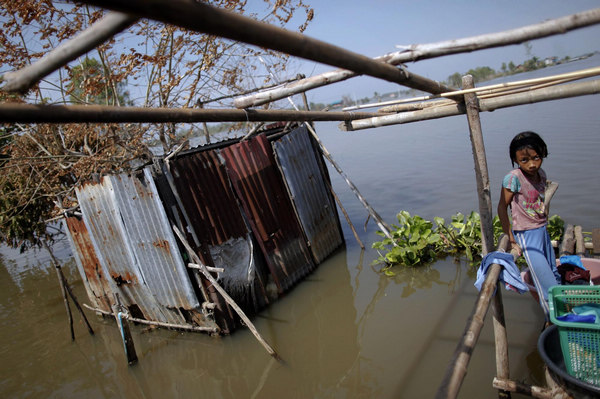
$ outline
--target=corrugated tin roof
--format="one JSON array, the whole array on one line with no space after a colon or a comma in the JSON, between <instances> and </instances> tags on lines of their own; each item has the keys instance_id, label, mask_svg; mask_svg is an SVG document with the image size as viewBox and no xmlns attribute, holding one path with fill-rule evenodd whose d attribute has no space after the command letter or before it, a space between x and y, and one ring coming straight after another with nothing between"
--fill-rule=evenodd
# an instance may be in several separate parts
<instances>
[{"instance_id":1,"label":"corrugated tin roof","mask_svg":"<svg viewBox=\"0 0 600 399\"><path fill-rule=\"evenodd\" d=\"M314 258L317 263L321 262L343 243L343 239L339 226L336 208L331 198L328 187L325 182L326 177L321 171L306 127L302 126L272 143L295 209L307 239Z\"/></svg>"},{"instance_id":2,"label":"corrugated tin roof","mask_svg":"<svg viewBox=\"0 0 600 399\"><path fill-rule=\"evenodd\" d=\"M103 177L100 182L87 184L77 189L77 194L81 207L84 221L88 228L92 243L104 272L111 277L108 281L113 291L120 293L121 301L131 309L137 307L145 319L173 323L186 323L185 317L178 309L191 310L199 308L199 303L180 255L172 232L151 176L150 170L146 169L143 173L135 176L124 175ZM140 317L132 310L133 316Z\"/></svg>"},{"instance_id":3,"label":"corrugated tin roof","mask_svg":"<svg viewBox=\"0 0 600 399\"><path fill-rule=\"evenodd\" d=\"M279 293L283 293L312 270L315 266L308 249L281 176L275 162L272 149L265 135L261 134L246 141L222 149L221 153L225 159L228 172L237 196L240 200L253 232L263 252Z\"/></svg>"}]
</instances>

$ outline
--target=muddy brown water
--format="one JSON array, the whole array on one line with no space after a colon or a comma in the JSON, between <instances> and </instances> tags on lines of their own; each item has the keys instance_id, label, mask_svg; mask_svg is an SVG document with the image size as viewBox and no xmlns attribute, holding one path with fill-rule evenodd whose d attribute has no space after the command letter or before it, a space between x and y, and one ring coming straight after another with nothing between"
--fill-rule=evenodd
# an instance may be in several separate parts
<instances>
[{"instance_id":1,"label":"muddy brown water","mask_svg":"<svg viewBox=\"0 0 600 399\"><path fill-rule=\"evenodd\" d=\"M76 340L71 343L65 309L55 272L44 251L21 254L3 247L0 270L0 398L157 398L174 397L235 398L430 398L435 394L478 295L473 286L475 271L462 261L446 258L425 267L398 269L396 277L384 277L372 263L378 254L368 248L361 252L342 216L346 245L329 258L293 290L253 319L258 330L284 359L284 364L271 359L249 331L241 329L230 336L219 337L132 326L139 363L128 368L117 328L111 319L104 320L87 311L96 334L90 337L78 314L74 311ZM317 123L317 129L326 146L364 195L385 220L393 224L396 213L403 209L431 220L435 215L448 219L455 213L477 210L474 172L466 117L451 118L348 133L339 132L335 123ZM507 109L481 115L494 205L498 198L500 179L510 168L507 147L512 136L522 130L536 130L546 139L550 155L543 165L549 177L561 184L550 210L570 223L583 225L584 232L600 226L600 212L597 199L600 192L600 96L590 96ZM535 345L544 320L541 311L529 296L503 291L508 334L511 378L543 385L542 364ZM488 319L475 350L459 397L497 397L491 385L495 372L493 333ZM377 238L372 220L363 228L367 214L339 176L332 170L332 182L367 247ZM80 302L88 301L65 240L54 246ZM598 65L599 56L584 61L555 67L554 73ZM523 79L538 76L534 74L523 75Z\"/></svg>"}]
</instances>

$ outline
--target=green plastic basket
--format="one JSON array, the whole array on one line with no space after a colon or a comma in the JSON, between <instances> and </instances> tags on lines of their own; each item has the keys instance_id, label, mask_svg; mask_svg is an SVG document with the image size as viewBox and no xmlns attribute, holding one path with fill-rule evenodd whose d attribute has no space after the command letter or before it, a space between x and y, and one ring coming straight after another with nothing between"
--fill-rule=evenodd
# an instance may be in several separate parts
<instances>
[{"instance_id":1,"label":"green plastic basket","mask_svg":"<svg viewBox=\"0 0 600 399\"><path fill-rule=\"evenodd\" d=\"M571 312L572 308L579 305L594 304L600 304L600 286L561 285L549 288L549 301L550 319L558 328L561 347L567 371L570 375L593 385L600 386L600 324L562 321L556 318Z\"/></svg>"}]
</instances>

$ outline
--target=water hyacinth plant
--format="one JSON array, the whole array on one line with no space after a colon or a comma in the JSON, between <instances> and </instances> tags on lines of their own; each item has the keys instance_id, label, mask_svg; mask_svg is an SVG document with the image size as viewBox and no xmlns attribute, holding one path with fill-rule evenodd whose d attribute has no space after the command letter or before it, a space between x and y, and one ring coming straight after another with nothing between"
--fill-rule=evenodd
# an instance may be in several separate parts
<instances>
[{"instance_id":1,"label":"water hyacinth plant","mask_svg":"<svg viewBox=\"0 0 600 399\"><path fill-rule=\"evenodd\" d=\"M458 257L464 255L471 265L478 264L481 258L482 247L480 215L476 212L471 212L467 217L461 213L453 215L448 225L442 217L435 217L433 223L417 215L412 216L405 210L397 214L398 225L393 224L391 233L392 239L388 238L381 231L376 232L385 239L373 243L371 247L378 251L379 256L373 263L384 264L382 271L389 276L396 274L391 270L392 266L400 265L412 267L429 263L442 256L451 255ZM557 214L549 218L548 230L552 240L561 240L564 228L564 222ZM496 245L502 233L502 229L498 216L493 219L494 238Z\"/></svg>"}]
</instances>

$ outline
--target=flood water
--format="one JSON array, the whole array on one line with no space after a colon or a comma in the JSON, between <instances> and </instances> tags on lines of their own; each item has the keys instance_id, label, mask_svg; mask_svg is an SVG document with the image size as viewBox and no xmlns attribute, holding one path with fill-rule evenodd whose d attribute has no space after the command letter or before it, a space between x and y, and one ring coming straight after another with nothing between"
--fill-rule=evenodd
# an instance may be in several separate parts
<instances>
[{"instance_id":1,"label":"flood water","mask_svg":"<svg viewBox=\"0 0 600 399\"><path fill-rule=\"evenodd\" d=\"M397 270L397 277L384 277L372 263L377 255L369 246L377 238L372 220L363 228L368 214L335 171L331 170L332 182L367 248L362 252L341 215L346 244L285 296L253 319L257 329L285 360L282 364L272 359L247 329L241 329L226 338L132 326L139 363L129 368L114 320L103 320L86 310L96 334L91 337L74 309L76 341L71 342L65 309L55 272L44 251L22 254L3 248L0 269L0 398L156 398L177 397L230 398L431 398L436 392L478 294L473 286L475 271L464 262L447 258L425 267ZM375 209L390 224L401 209L429 219L477 210L476 184L466 116L345 133L338 130L336 123L320 123L315 127L329 151ZM584 232L600 226L598 198L600 191L600 96L588 96L494 111L481 115L494 207L497 202L501 177L511 168L508 152L509 141L518 131L533 130L541 134L548 144L549 156L543 166L550 179L561 184L550 209L569 223L582 225ZM508 334L511 378L543 386L542 364L535 346L544 320L541 311L529 296L503 291ZM488 318L461 389L460 398L497 397L491 383L495 373L494 339ZM68 278L81 302L88 300L65 240L55 245ZM518 80L599 65L598 57L519 76Z\"/></svg>"}]
</instances>

